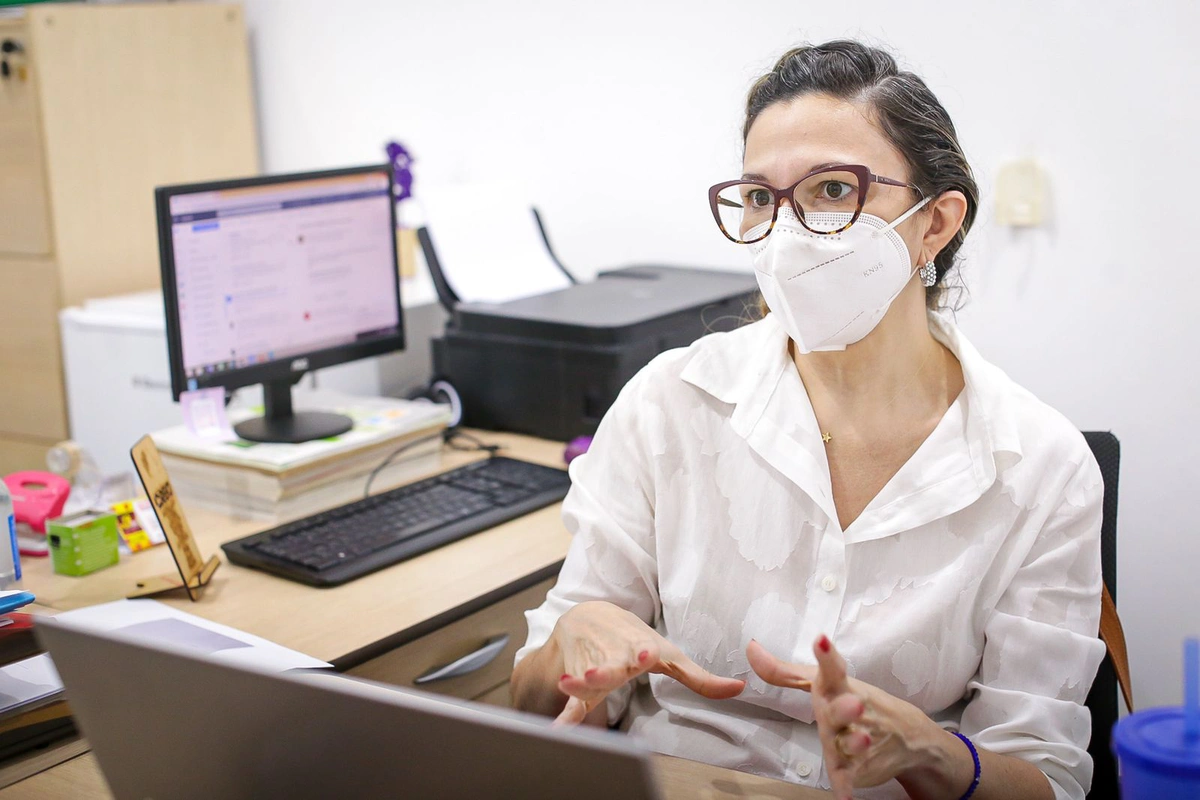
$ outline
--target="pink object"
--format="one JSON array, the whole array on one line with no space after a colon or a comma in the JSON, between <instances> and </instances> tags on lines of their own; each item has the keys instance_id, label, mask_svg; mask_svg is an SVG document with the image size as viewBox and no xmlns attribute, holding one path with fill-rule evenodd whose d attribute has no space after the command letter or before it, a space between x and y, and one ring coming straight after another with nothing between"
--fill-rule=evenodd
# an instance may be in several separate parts
<instances>
[{"instance_id":1,"label":"pink object","mask_svg":"<svg viewBox=\"0 0 1200 800\"><path fill-rule=\"evenodd\" d=\"M38 471L24 471L5 476L4 480L12 494L15 522L27 524L33 531L44 534L46 520L59 516L70 492L70 483L62 477L53 473Z\"/></svg>"}]
</instances>

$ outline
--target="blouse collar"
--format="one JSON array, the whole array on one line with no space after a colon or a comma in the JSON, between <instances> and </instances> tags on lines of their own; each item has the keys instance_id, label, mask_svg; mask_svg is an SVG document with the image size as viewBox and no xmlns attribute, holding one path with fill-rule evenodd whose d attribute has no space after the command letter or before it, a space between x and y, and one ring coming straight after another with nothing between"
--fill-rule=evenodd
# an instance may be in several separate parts
<instances>
[{"instance_id":1,"label":"blouse collar","mask_svg":"<svg viewBox=\"0 0 1200 800\"><path fill-rule=\"evenodd\" d=\"M750 442L765 458L802 487L818 487L814 499L835 519L827 461L812 407L788 354L786 333L771 314L734 335L715 336L706 346L694 348L692 357L682 370L681 379L733 407L730 420L733 431ZM1017 388L1002 371L985 360L948 316L931 310L928 316L932 335L957 357L963 369L966 418L964 431L971 464L972 494L986 492L999 474L1019 461L1022 456L1014 399ZM781 440L785 438L803 445L799 447L783 447ZM788 397L785 408L779 396Z\"/></svg>"}]
</instances>

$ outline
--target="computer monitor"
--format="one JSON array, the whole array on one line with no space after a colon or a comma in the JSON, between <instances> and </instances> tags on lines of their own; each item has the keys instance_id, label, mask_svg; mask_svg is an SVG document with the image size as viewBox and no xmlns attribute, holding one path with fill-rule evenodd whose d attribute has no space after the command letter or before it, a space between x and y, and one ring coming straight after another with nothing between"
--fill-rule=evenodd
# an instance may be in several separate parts
<instances>
[{"instance_id":1,"label":"computer monitor","mask_svg":"<svg viewBox=\"0 0 1200 800\"><path fill-rule=\"evenodd\" d=\"M163 187L155 190L172 393L177 401L183 391L212 387L234 388L262 383L265 416L236 424L237 435L251 441L297 443L349 431L352 421L343 415L312 411L293 412L291 388L306 371L403 349L405 343L395 241L395 217L390 166L378 166Z\"/></svg>"}]
</instances>

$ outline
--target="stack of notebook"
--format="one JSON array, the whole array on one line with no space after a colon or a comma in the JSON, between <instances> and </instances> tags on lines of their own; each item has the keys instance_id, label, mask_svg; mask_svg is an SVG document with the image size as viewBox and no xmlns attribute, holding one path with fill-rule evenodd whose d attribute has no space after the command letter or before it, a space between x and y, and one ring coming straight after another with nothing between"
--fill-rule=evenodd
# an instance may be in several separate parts
<instances>
[{"instance_id":1,"label":"stack of notebook","mask_svg":"<svg viewBox=\"0 0 1200 800\"><path fill-rule=\"evenodd\" d=\"M303 516L362 497L368 476L399 448L406 448L374 478L373 490L396 485L436 470L440 458L442 434L449 420L449 410L440 405L383 398L357 399L335 410L354 419L353 430L339 436L300 444L265 444L238 440L230 442L199 438L182 425L152 434L177 493L185 503L237 517L272 521Z\"/></svg>"},{"instance_id":2,"label":"stack of notebook","mask_svg":"<svg viewBox=\"0 0 1200 800\"><path fill-rule=\"evenodd\" d=\"M76 730L64 697L63 687L48 654L42 653L0 667L0 762L25 752L73 734Z\"/></svg>"},{"instance_id":3,"label":"stack of notebook","mask_svg":"<svg viewBox=\"0 0 1200 800\"><path fill-rule=\"evenodd\" d=\"M50 744L78 738L60 679L49 656L43 652L34 632L34 619L30 614L11 610L26 606L34 600L33 594L19 590L0 591L0 653L0 786L5 786L41 769L77 754L80 748L46 748Z\"/></svg>"}]
</instances>

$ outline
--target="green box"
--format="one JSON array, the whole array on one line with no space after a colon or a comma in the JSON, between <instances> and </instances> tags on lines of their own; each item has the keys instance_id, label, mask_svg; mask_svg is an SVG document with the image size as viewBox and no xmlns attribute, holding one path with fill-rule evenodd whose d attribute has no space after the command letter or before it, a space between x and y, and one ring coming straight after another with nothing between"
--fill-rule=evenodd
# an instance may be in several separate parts
<instances>
[{"instance_id":1,"label":"green box","mask_svg":"<svg viewBox=\"0 0 1200 800\"><path fill-rule=\"evenodd\" d=\"M61 575L82 576L117 563L119 558L119 534L117 518L114 514L104 511L84 511L54 519L47 522L47 539L54 572Z\"/></svg>"}]
</instances>

